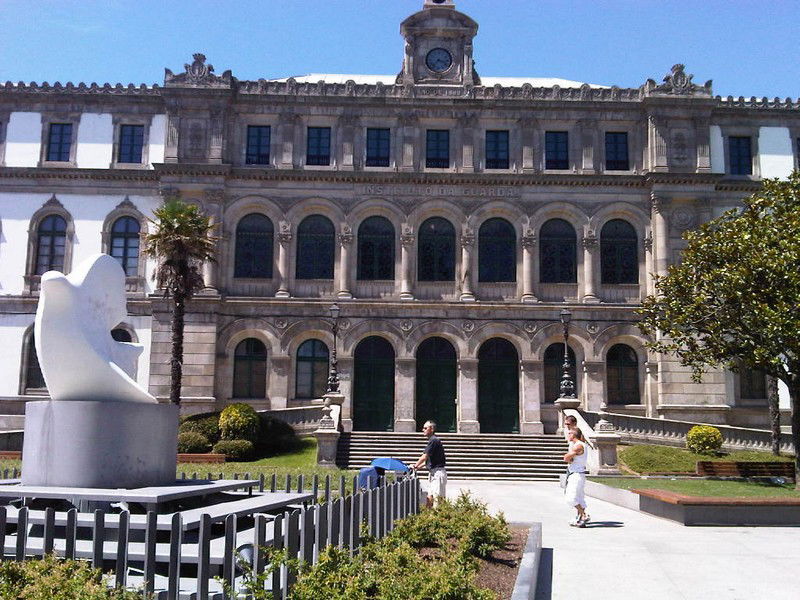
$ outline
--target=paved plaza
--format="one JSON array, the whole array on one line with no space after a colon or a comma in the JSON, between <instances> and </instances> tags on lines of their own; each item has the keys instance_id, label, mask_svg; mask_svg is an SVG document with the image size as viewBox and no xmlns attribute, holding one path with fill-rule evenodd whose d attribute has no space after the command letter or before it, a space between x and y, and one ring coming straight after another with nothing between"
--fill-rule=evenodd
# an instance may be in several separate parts
<instances>
[{"instance_id":1,"label":"paved plaza","mask_svg":"<svg viewBox=\"0 0 800 600\"><path fill-rule=\"evenodd\" d=\"M556 482L500 482L451 480L448 484L448 497L456 497L461 489L466 489L488 504L492 512L503 511L510 522L542 522L543 550L537 599L618 598L696 600L711 598L718 600L752 600L775 597L800 600L800 581L797 576L797 554L800 549L800 527L688 527L591 498L587 499L592 522L585 530L567 526L572 513L563 500L563 493Z\"/></svg>"}]
</instances>

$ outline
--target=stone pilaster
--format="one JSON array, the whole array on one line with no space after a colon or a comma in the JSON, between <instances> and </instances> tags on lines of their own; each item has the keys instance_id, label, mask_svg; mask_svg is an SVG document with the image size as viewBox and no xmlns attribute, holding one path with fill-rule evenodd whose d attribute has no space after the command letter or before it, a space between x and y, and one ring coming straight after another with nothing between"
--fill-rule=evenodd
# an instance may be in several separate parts
<instances>
[{"instance_id":1,"label":"stone pilaster","mask_svg":"<svg viewBox=\"0 0 800 600\"><path fill-rule=\"evenodd\" d=\"M291 229L291 223L282 220L279 224L279 231L278 236L279 244L278 273L279 285L275 297L282 298L286 298L290 297L289 283L290 279L289 266L290 262L291 244L293 236Z\"/></svg>"},{"instance_id":2,"label":"stone pilaster","mask_svg":"<svg viewBox=\"0 0 800 600\"><path fill-rule=\"evenodd\" d=\"M458 396L457 417L458 423L457 432L462 433L478 433L480 428L478 410L478 358L460 358L458 362Z\"/></svg>"},{"instance_id":3,"label":"stone pilaster","mask_svg":"<svg viewBox=\"0 0 800 600\"><path fill-rule=\"evenodd\" d=\"M534 303L539 301L534 292L534 275L535 255L537 242L537 238L534 232L530 229L526 228L521 239L523 250L523 271L522 275L523 283L523 293L521 299L523 303Z\"/></svg>"},{"instance_id":4,"label":"stone pilaster","mask_svg":"<svg viewBox=\"0 0 800 600\"><path fill-rule=\"evenodd\" d=\"M294 168L294 157L296 130L299 126L299 117L291 112L286 112L279 115L278 128L278 142L279 154L276 162L276 166L281 169L290 169Z\"/></svg>"},{"instance_id":5,"label":"stone pilaster","mask_svg":"<svg viewBox=\"0 0 800 600\"><path fill-rule=\"evenodd\" d=\"M203 263L203 270L204 288L201 293L204 295L215 295L219 293L219 273L220 247L220 241L222 213L225 197L224 190L214 189L205 191L204 206L204 210L213 228L211 233L215 238L214 248L213 252L214 260L208 260Z\"/></svg>"},{"instance_id":6,"label":"stone pilaster","mask_svg":"<svg viewBox=\"0 0 800 600\"><path fill-rule=\"evenodd\" d=\"M356 134L359 124L359 119L353 115L345 115L339 118L339 125L341 133L341 150L342 154L340 166L340 170L353 170L355 163L355 140Z\"/></svg>"},{"instance_id":7,"label":"stone pilaster","mask_svg":"<svg viewBox=\"0 0 800 600\"><path fill-rule=\"evenodd\" d=\"M521 132L521 144L522 156L521 164L523 173L532 173L537 171L536 166L536 147L537 123L536 119L530 118L525 118L518 121L519 128Z\"/></svg>"},{"instance_id":8,"label":"stone pilaster","mask_svg":"<svg viewBox=\"0 0 800 600\"><path fill-rule=\"evenodd\" d=\"M339 289L337 295L338 299L352 299L352 294L350 288L350 251L354 237L351 227L345 223L338 237L340 245L339 282Z\"/></svg>"},{"instance_id":9,"label":"stone pilaster","mask_svg":"<svg viewBox=\"0 0 800 600\"><path fill-rule=\"evenodd\" d=\"M578 127L580 146L580 172L586 174L596 173L598 170L598 165L595 156L595 151L597 136L597 129L596 122L592 120L582 120L578 123Z\"/></svg>"},{"instance_id":10,"label":"stone pilaster","mask_svg":"<svg viewBox=\"0 0 800 600\"><path fill-rule=\"evenodd\" d=\"M522 418L520 426L520 433L524 435L544 434L544 428L541 419L541 413L540 382L543 376L543 361L534 361L522 360L521 364L521 388Z\"/></svg>"},{"instance_id":11,"label":"stone pilaster","mask_svg":"<svg viewBox=\"0 0 800 600\"><path fill-rule=\"evenodd\" d=\"M465 302L474 302L476 299L473 292L473 250L475 242L475 236L474 231L465 226L461 238L461 273L460 277L461 287L460 301Z\"/></svg>"},{"instance_id":12,"label":"stone pilaster","mask_svg":"<svg viewBox=\"0 0 800 600\"><path fill-rule=\"evenodd\" d=\"M416 362L414 358L397 358L395 362L395 391L394 430L400 432L416 432L415 405L415 372Z\"/></svg>"},{"instance_id":13,"label":"stone pilaster","mask_svg":"<svg viewBox=\"0 0 800 600\"><path fill-rule=\"evenodd\" d=\"M654 192L651 195L651 218L655 248L655 259L654 257L655 268L654 272L659 275L665 275L669 264L668 250L669 246L669 232L668 223L665 214L665 199Z\"/></svg>"},{"instance_id":14,"label":"stone pilaster","mask_svg":"<svg viewBox=\"0 0 800 600\"><path fill-rule=\"evenodd\" d=\"M400 300L413 300L414 298L411 282L412 278L412 267L415 257L415 241L416 237L412 228L408 225L404 224L402 227L402 233L400 237L401 245L401 277Z\"/></svg>"},{"instance_id":15,"label":"stone pilaster","mask_svg":"<svg viewBox=\"0 0 800 600\"><path fill-rule=\"evenodd\" d=\"M597 295L596 259L598 240L594 232L589 230L582 239L584 276L584 288L583 303L599 303L600 299Z\"/></svg>"},{"instance_id":16,"label":"stone pilaster","mask_svg":"<svg viewBox=\"0 0 800 600\"><path fill-rule=\"evenodd\" d=\"M475 171L477 134L478 119L474 113L469 113L461 116L458 120L459 127L456 132L461 137L459 146L461 158L461 172L470 173Z\"/></svg>"}]
</instances>

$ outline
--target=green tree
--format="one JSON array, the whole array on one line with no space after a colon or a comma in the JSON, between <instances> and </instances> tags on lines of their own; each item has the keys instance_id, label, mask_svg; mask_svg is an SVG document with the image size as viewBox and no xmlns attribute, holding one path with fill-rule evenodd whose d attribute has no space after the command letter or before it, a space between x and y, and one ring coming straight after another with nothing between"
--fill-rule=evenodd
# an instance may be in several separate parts
<instances>
[{"instance_id":1,"label":"green tree","mask_svg":"<svg viewBox=\"0 0 800 600\"><path fill-rule=\"evenodd\" d=\"M188 204L176 199L167 201L154 211L153 232L146 236L146 253L159 262L153 277L159 288L164 288L165 297L172 297L174 303L171 322L172 343L170 401L179 405L182 376L184 321L187 300L203 287L203 279L199 271L204 261L213 260L214 240L212 233L213 226L208 216L204 215L197 206Z\"/></svg>"},{"instance_id":2,"label":"green tree","mask_svg":"<svg viewBox=\"0 0 800 600\"><path fill-rule=\"evenodd\" d=\"M785 383L791 398L791 421L796 473L800 473L800 174L795 172L786 180L765 180L760 191L745 200L742 208L732 210L686 234L687 245L680 264L670 266L666 275L655 278L656 294L643 301L641 331L656 337L649 347L657 351L676 355L683 365L691 367L696 381L709 367L725 367L735 371L741 368L757 369Z\"/></svg>"}]
</instances>

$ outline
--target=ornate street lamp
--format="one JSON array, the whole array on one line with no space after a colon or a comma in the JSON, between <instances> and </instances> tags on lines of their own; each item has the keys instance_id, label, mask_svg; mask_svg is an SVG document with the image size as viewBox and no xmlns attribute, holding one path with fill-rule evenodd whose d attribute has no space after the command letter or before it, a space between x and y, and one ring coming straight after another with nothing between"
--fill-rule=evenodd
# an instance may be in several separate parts
<instances>
[{"instance_id":1,"label":"ornate street lamp","mask_svg":"<svg viewBox=\"0 0 800 600\"><path fill-rule=\"evenodd\" d=\"M335 303L329 307L329 312L331 319L331 327L333 335L333 345L331 355L329 373L327 384L327 393L338 393L340 383L337 368L337 337L339 326L340 307Z\"/></svg>"},{"instance_id":2,"label":"ornate street lamp","mask_svg":"<svg viewBox=\"0 0 800 600\"><path fill-rule=\"evenodd\" d=\"M563 328L564 344L564 357L562 378L560 384L560 393L559 398L567 398L572 399L576 398L575 391L575 384L570 374L570 364L568 351L569 325L572 314L567 308L561 310L560 315L560 319Z\"/></svg>"}]
</instances>

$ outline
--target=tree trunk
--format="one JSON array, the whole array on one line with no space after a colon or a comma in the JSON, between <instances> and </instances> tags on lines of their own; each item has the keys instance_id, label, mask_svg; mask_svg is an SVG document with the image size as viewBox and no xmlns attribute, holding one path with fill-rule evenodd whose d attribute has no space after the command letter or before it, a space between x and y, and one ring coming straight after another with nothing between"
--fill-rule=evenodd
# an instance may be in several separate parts
<instances>
[{"instance_id":1,"label":"tree trunk","mask_svg":"<svg viewBox=\"0 0 800 600\"><path fill-rule=\"evenodd\" d=\"M173 297L175 305L173 311L171 326L172 340L171 372L170 393L170 402L180 406L181 396L183 348L185 307L186 297L185 293L181 290L176 289ZM176 287L182 288L184 286L181 285Z\"/></svg>"},{"instance_id":2,"label":"tree trunk","mask_svg":"<svg viewBox=\"0 0 800 600\"><path fill-rule=\"evenodd\" d=\"M795 458L795 473L796 489L800 491L800 377L793 375L791 384L789 388L791 400L791 422L792 440Z\"/></svg>"},{"instance_id":3,"label":"tree trunk","mask_svg":"<svg viewBox=\"0 0 800 600\"><path fill-rule=\"evenodd\" d=\"M780 456L780 439L781 433L779 403L778 380L773 377L767 377L768 393L768 397L769 413L771 429L771 443L773 456Z\"/></svg>"}]
</instances>

